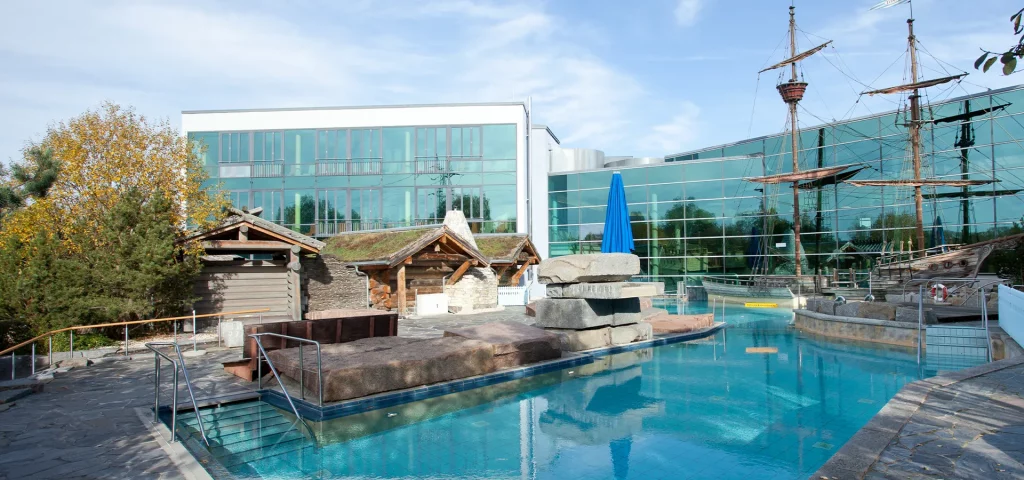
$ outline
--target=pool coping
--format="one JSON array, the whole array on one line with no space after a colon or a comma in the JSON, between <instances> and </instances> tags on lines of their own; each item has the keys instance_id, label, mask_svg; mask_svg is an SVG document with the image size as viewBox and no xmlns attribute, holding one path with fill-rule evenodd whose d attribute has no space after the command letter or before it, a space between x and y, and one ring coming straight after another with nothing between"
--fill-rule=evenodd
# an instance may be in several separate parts
<instances>
[{"instance_id":1,"label":"pool coping","mask_svg":"<svg viewBox=\"0 0 1024 480\"><path fill-rule=\"evenodd\" d=\"M171 442L167 440L173 434L163 421L152 422L152 410L142 407L135 407L135 411L139 420L150 433L153 438L164 452L173 465L177 468L182 478L189 480L213 480L213 477L200 461L194 449L187 448L181 441Z\"/></svg>"},{"instance_id":2,"label":"pool coping","mask_svg":"<svg viewBox=\"0 0 1024 480\"><path fill-rule=\"evenodd\" d=\"M865 425L852 437L823 465L809 478L816 479L863 479L891 442L897 438L900 432L910 419L924 404L930 394L939 389L967 380L979 377L994 372L1024 364L1024 356L1002 360L913 382L906 385Z\"/></svg>"},{"instance_id":3,"label":"pool coping","mask_svg":"<svg viewBox=\"0 0 1024 480\"><path fill-rule=\"evenodd\" d=\"M604 347L578 352L566 352L561 358L506 370L446 382L390 392L385 392L355 399L342 401L321 407L312 402L293 397L292 401L300 416L307 420L319 422L455 393L591 363L598 357L707 337L726 327L725 322L717 322L711 327L684 333L665 335L639 342L623 345ZM283 393L273 389L257 390L262 400L278 408L291 412L291 407Z\"/></svg>"}]
</instances>

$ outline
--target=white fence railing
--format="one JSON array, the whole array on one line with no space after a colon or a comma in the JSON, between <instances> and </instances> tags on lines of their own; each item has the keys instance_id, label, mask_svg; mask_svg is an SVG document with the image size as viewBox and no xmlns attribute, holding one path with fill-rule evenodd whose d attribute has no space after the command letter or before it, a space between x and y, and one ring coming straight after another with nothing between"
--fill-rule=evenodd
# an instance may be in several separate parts
<instances>
[{"instance_id":1,"label":"white fence railing","mask_svg":"<svg viewBox=\"0 0 1024 480\"><path fill-rule=\"evenodd\" d=\"M498 286L498 304L502 306L522 306L527 304L528 286Z\"/></svg>"}]
</instances>

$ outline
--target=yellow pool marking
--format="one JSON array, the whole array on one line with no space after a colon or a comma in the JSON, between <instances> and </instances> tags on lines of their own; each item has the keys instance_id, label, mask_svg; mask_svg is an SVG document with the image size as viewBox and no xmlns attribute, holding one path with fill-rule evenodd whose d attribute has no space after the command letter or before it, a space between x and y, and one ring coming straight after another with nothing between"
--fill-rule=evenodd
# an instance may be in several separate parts
<instances>
[{"instance_id":1,"label":"yellow pool marking","mask_svg":"<svg viewBox=\"0 0 1024 480\"><path fill-rule=\"evenodd\" d=\"M777 347L746 347L746 353L756 353L773 354L778 353Z\"/></svg>"},{"instance_id":2,"label":"yellow pool marking","mask_svg":"<svg viewBox=\"0 0 1024 480\"><path fill-rule=\"evenodd\" d=\"M778 308L778 303L755 302L748 302L743 305L749 308Z\"/></svg>"}]
</instances>

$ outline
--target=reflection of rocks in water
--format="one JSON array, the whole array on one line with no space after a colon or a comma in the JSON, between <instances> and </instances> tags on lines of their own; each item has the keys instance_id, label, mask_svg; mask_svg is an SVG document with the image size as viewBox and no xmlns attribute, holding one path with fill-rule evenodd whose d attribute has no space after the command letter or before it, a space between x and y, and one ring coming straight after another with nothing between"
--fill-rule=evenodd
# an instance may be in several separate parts
<instances>
[{"instance_id":1,"label":"reflection of rocks in water","mask_svg":"<svg viewBox=\"0 0 1024 480\"><path fill-rule=\"evenodd\" d=\"M540 416L540 429L547 435L581 444L596 445L627 437L642 432L644 418L662 413L664 409L664 402L641 394L642 384L642 370L640 363L651 359L650 349L644 349L598 359L597 365L588 365L589 370L581 373L589 376L580 387L559 389L547 395L548 407Z\"/></svg>"}]
</instances>

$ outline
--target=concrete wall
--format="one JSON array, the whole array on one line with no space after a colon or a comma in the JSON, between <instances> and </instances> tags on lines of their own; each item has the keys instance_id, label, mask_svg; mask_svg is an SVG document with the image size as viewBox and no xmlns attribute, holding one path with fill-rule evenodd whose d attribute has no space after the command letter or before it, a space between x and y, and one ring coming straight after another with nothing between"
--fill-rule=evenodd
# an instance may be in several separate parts
<instances>
[{"instance_id":1,"label":"concrete wall","mask_svg":"<svg viewBox=\"0 0 1024 480\"><path fill-rule=\"evenodd\" d=\"M494 272L489 268L470 268L459 280L455 285L445 287L445 293L449 299L449 310L455 313L468 313L476 310L496 308L498 304L498 297L497 293L498 279Z\"/></svg>"},{"instance_id":2,"label":"concrete wall","mask_svg":"<svg viewBox=\"0 0 1024 480\"><path fill-rule=\"evenodd\" d=\"M368 308L366 302L367 294L366 279L357 273L355 268L344 263L331 256L301 257L302 290L306 301L306 311L314 311L350 308Z\"/></svg>"},{"instance_id":3,"label":"concrete wall","mask_svg":"<svg viewBox=\"0 0 1024 480\"><path fill-rule=\"evenodd\" d=\"M795 316L794 325L800 330L832 337L911 347L917 346L919 332L916 324L903 324L890 321L828 315L804 310L795 310ZM926 343L925 332L920 331L922 348Z\"/></svg>"}]
</instances>

